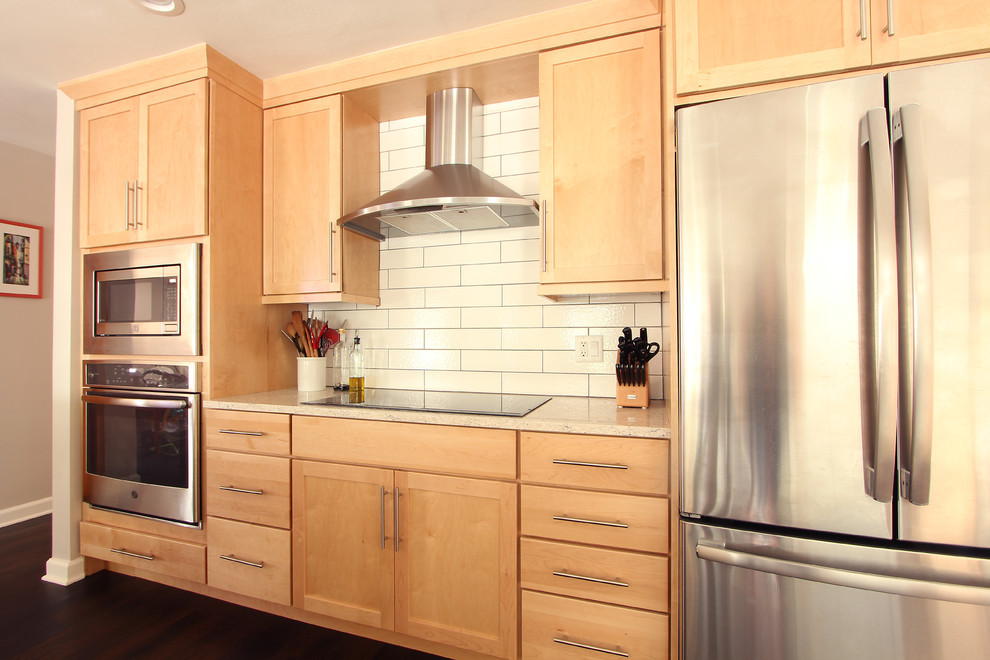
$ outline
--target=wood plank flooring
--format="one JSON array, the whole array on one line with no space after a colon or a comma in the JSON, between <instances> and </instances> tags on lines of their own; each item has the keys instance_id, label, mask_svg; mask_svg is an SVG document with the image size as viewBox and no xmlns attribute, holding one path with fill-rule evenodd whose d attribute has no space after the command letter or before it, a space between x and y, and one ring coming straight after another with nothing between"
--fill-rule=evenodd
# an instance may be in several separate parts
<instances>
[{"instance_id":1,"label":"wood plank flooring","mask_svg":"<svg viewBox=\"0 0 990 660\"><path fill-rule=\"evenodd\" d=\"M439 660L438 656L400 648L268 614L136 578L103 571L67 587L44 582L45 564L51 553L51 519L48 515L0 529L0 659L138 659L175 658L203 660L230 660L312 658L352 660Z\"/></svg>"}]
</instances>

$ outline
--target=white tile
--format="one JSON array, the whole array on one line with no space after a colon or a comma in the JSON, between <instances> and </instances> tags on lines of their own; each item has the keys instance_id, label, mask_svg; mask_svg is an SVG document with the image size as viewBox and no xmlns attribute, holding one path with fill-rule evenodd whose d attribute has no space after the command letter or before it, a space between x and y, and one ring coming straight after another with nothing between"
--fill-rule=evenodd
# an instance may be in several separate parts
<instances>
[{"instance_id":1,"label":"white tile","mask_svg":"<svg viewBox=\"0 0 990 660\"><path fill-rule=\"evenodd\" d=\"M501 113L501 132L505 133L539 128L539 108L531 106L529 107L513 110L506 110Z\"/></svg>"},{"instance_id":2,"label":"white tile","mask_svg":"<svg viewBox=\"0 0 990 660\"><path fill-rule=\"evenodd\" d=\"M335 303L313 303L308 306L308 315L325 321L337 313L359 308L358 304L354 303L348 303L339 302Z\"/></svg>"},{"instance_id":3,"label":"white tile","mask_svg":"<svg viewBox=\"0 0 990 660\"><path fill-rule=\"evenodd\" d=\"M661 320L661 306L658 301L653 303L637 303L635 307L635 322L637 326L652 326L659 327L662 325Z\"/></svg>"},{"instance_id":4,"label":"white tile","mask_svg":"<svg viewBox=\"0 0 990 660\"><path fill-rule=\"evenodd\" d=\"M584 329L570 328L507 328L502 331L502 348L507 349L514 349L525 350L529 349L550 351L559 350L573 350L575 345L575 337L588 334Z\"/></svg>"},{"instance_id":5,"label":"white tile","mask_svg":"<svg viewBox=\"0 0 990 660\"><path fill-rule=\"evenodd\" d=\"M497 329L426 329L425 334L425 348L432 349L454 349L499 350L501 346L501 331Z\"/></svg>"},{"instance_id":6,"label":"white tile","mask_svg":"<svg viewBox=\"0 0 990 660\"><path fill-rule=\"evenodd\" d=\"M540 230L538 226L526 226L524 227L502 228L470 231L461 233L461 243L467 243L486 242L516 240L535 239L539 239L540 235Z\"/></svg>"},{"instance_id":7,"label":"white tile","mask_svg":"<svg viewBox=\"0 0 990 660\"><path fill-rule=\"evenodd\" d=\"M385 309L406 308L421 308L425 306L425 290L421 288L414 288L410 289L389 289L380 291L381 307Z\"/></svg>"},{"instance_id":8,"label":"white tile","mask_svg":"<svg viewBox=\"0 0 990 660\"><path fill-rule=\"evenodd\" d=\"M539 96L535 97L530 97L491 104L483 106L483 112L486 113L506 112L522 108L533 107L538 107L539 103Z\"/></svg>"},{"instance_id":9,"label":"white tile","mask_svg":"<svg viewBox=\"0 0 990 660\"><path fill-rule=\"evenodd\" d=\"M506 154L501 157L500 174L491 176L504 176L539 173L539 151L528 151L515 154Z\"/></svg>"},{"instance_id":10,"label":"white tile","mask_svg":"<svg viewBox=\"0 0 990 660\"><path fill-rule=\"evenodd\" d=\"M424 348L424 329L377 329L361 331L362 343L367 342L368 346L377 349L419 349Z\"/></svg>"},{"instance_id":11,"label":"white tile","mask_svg":"<svg viewBox=\"0 0 990 660\"><path fill-rule=\"evenodd\" d=\"M527 394L534 394L550 396L588 396L589 388L588 376L570 375L510 373L502 373L502 388L504 393Z\"/></svg>"},{"instance_id":12,"label":"white tile","mask_svg":"<svg viewBox=\"0 0 990 660\"><path fill-rule=\"evenodd\" d=\"M495 178L500 176L502 172L501 170L502 156L483 157L481 168L483 172L492 177Z\"/></svg>"},{"instance_id":13,"label":"white tile","mask_svg":"<svg viewBox=\"0 0 990 660\"><path fill-rule=\"evenodd\" d=\"M389 369L406 369L459 370L461 352L456 350L389 350Z\"/></svg>"},{"instance_id":14,"label":"white tile","mask_svg":"<svg viewBox=\"0 0 990 660\"><path fill-rule=\"evenodd\" d=\"M485 157L539 150L539 129L532 129L507 133L501 133L483 137L482 153Z\"/></svg>"},{"instance_id":15,"label":"white tile","mask_svg":"<svg viewBox=\"0 0 990 660\"><path fill-rule=\"evenodd\" d=\"M606 358L601 362L585 363L576 362L574 351L544 351L543 372L548 373L581 374L599 374L606 375L615 373L614 356L611 361Z\"/></svg>"},{"instance_id":16,"label":"white tile","mask_svg":"<svg viewBox=\"0 0 990 660\"><path fill-rule=\"evenodd\" d=\"M423 370L405 370L377 369L366 371L366 387L389 389L423 390L425 380Z\"/></svg>"},{"instance_id":17,"label":"white tile","mask_svg":"<svg viewBox=\"0 0 990 660\"><path fill-rule=\"evenodd\" d=\"M515 284L538 282L539 274L537 262L513 262L509 263L474 265L466 265L461 267L461 285L502 284Z\"/></svg>"},{"instance_id":18,"label":"white tile","mask_svg":"<svg viewBox=\"0 0 990 660\"><path fill-rule=\"evenodd\" d=\"M390 351L386 349L382 348L377 349L373 348L364 348L364 362L366 371L373 369L383 369L388 368L388 363ZM364 333L361 333L361 342L362 346L367 346L372 345L367 340Z\"/></svg>"},{"instance_id":19,"label":"white tile","mask_svg":"<svg viewBox=\"0 0 990 660\"><path fill-rule=\"evenodd\" d=\"M385 290L390 288L389 284L388 271L386 270L379 270L379 287L380 291Z\"/></svg>"},{"instance_id":20,"label":"white tile","mask_svg":"<svg viewBox=\"0 0 990 660\"><path fill-rule=\"evenodd\" d=\"M396 229L392 228L387 242L390 249L399 249L413 247L421 247L456 244L461 242L461 237L459 233L455 232L449 232L433 234L417 235L409 235Z\"/></svg>"},{"instance_id":21,"label":"white tile","mask_svg":"<svg viewBox=\"0 0 990 660\"><path fill-rule=\"evenodd\" d=\"M506 241L502 243L501 256L501 262L539 261L540 257L540 242L537 238L519 241Z\"/></svg>"},{"instance_id":22,"label":"white tile","mask_svg":"<svg viewBox=\"0 0 990 660\"><path fill-rule=\"evenodd\" d=\"M626 293L624 294L594 294L590 295L590 302L596 304L601 303L605 304L618 303L636 303L655 304L659 306L660 300L658 293Z\"/></svg>"},{"instance_id":23,"label":"white tile","mask_svg":"<svg viewBox=\"0 0 990 660\"><path fill-rule=\"evenodd\" d=\"M380 172L388 171L390 169L389 164L389 152L380 152Z\"/></svg>"},{"instance_id":24,"label":"white tile","mask_svg":"<svg viewBox=\"0 0 990 660\"><path fill-rule=\"evenodd\" d=\"M382 125L388 125L386 130L391 131L410 128L411 127L420 126L425 127L426 121L425 114L411 117L383 122Z\"/></svg>"},{"instance_id":25,"label":"white tile","mask_svg":"<svg viewBox=\"0 0 990 660\"><path fill-rule=\"evenodd\" d=\"M496 351L471 350L463 350L461 354L461 369L467 371L531 372L536 373L543 371L542 351L535 350L525 351L502 350Z\"/></svg>"},{"instance_id":26,"label":"white tile","mask_svg":"<svg viewBox=\"0 0 990 660\"><path fill-rule=\"evenodd\" d=\"M460 327L461 310L456 308L440 308L436 309L407 309L389 310L389 328L394 329L402 329L455 328Z\"/></svg>"},{"instance_id":27,"label":"white tile","mask_svg":"<svg viewBox=\"0 0 990 660\"><path fill-rule=\"evenodd\" d=\"M406 128L391 130L384 133L380 133L380 151L386 152L425 145L425 122L423 126L413 126Z\"/></svg>"},{"instance_id":28,"label":"white tile","mask_svg":"<svg viewBox=\"0 0 990 660\"><path fill-rule=\"evenodd\" d=\"M497 134L502 132L501 125L501 113L494 112L496 113L488 113L483 115L483 125L482 136Z\"/></svg>"},{"instance_id":29,"label":"white tile","mask_svg":"<svg viewBox=\"0 0 990 660\"><path fill-rule=\"evenodd\" d=\"M501 176L496 179L511 189L522 196L538 195L540 191L539 186L539 173L532 173L530 174L524 174L508 176Z\"/></svg>"},{"instance_id":30,"label":"white tile","mask_svg":"<svg viewBox=\"0 0 990 660\"><path fill-rule=\"evenodd\" d=\"M425 376L425 389L433 391L456 392L470 392L501 393L501 373L468 372L456 371L426 371Z\"/></svg>"},{"instance_id":31,"label":"white tile","mask_svg":"<svg viewBox=\"0 0 990 660\"><path fill-rule=\"evenodd\" d=\"M429 288L425 290L425 307L481 307L498 306L502 304L502 292L500 286L460 286L452 287Z\"/></svg>"},{"instance_id":32,"label":"white tile","mask_svg":"<svg viewBox=\"0 0 990 660\"><path fill-rule=\"evenodd\" d=\"M612 375L591 375L589 378L589 396L594 397L603 397L614 398L616 395L616 380L613 373Z\"/></svg>"},{"instance_id":33,"label":"white tile","mask_svg":"<svg viewBox=\"0 0 990 660\"><path fill-rule=\"evenodd\" d=\"M426 159L426 151L425 146L418 146L404 149L393 150L388 152L389 158L388 170L396 170L410 168L424 167Z\"/></svg>"},{"instance_id":34,"label":"white tile","mask_svg":"<svg viewBox=\"0 0 990 660\"><path fill-rule=\"evenodd\" d=\"M635 325L635 306L631 304L601 305L574 305L565 304L545 307L544 323L546 327L588 327L595 326L616 327L620 328Z\"/></svg>"},{"instance_id":35,"label":"white tile","mask_svg":"<svg viewBox=\"0 0 990 660\"><path fill-rule=\"evenodd\" d=\"M404 248L402 249L394 249L382 250L380 253L380 268L384 270L408 268L420 268L424 266L424 252L423 248Z\"/></svg>"},{"instance_id":36,"label":"white tile","mask_svg":"<svg viewBox=\"0 0 990 660\"><path fill-rule=\"evenodd\" d=\"M444 266L443 267L417 268L389 270L389 284L391 289L422 287L455 286L461 283L460 266Z\"/></svg>"},{"instance_id":37,"label":"white tile","mask_svg":"<svg viewBox=\"0 0 990 660\"><path fill-rule=\"evenodd\" d=\"M491 243L478 243L428 247L424 249L424 266L437 266L471 264L491 264L500 262L500 243L495 242Z\"/></svg>"},{"instance_id":38,"label":"white tile","mask_svg":"<svg viewBox=\"0 0 990 660\"><path fill-rule=\"evenodd\" d=\"M541 306L551 304L551 300L537 294L538 283L528 283L524 284L504 285L502 288L502 304L508 306L520 306L537 305Z\"/></svg>"},{"instance_id":39,"label":"white tile","mask_svg":"<svg viewBox=\"0 0 990 660\"><path fill-rule=\"evenodd\" d=\"M524 327L540 327L542 318L542 308L538 307L492 307L490 308L465 308L461 310L461 327L468 328L501 328Z\"/></svg>"},{"instance_id":40,"label":"white tile","mask_svg":"<svg viewBox=\"0 0 990 660\"><path fill-rule=\"evenodd\" d=\"M371 309L367 310L351 310L337 314L337 318L342 326L349 329L377 329L388 328L388 311L380 309Z\"/></svg>"},{"instance_id":41,"label":"white tile","mask_svg":"<svg viewBox=\"0 0 990 660\"><path fill-rule=\"evenodd\" d=\"M425 169L421 166L416 168L409 168L380 173L380 192L383 194L404 183L411 178Z\"/></svg>"}]
</instances>

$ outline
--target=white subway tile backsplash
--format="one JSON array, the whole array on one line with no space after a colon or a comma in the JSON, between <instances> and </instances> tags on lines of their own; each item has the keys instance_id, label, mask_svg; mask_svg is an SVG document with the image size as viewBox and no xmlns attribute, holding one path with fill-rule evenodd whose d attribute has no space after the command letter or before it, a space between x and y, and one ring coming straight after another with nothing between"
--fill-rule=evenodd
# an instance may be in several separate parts
<instances>
[{"instance_id":1,"label":"white subway tile backsplash","mask_svg":"<svg viewBox=\"0 0 990 660\"><path fill-rule=\"evenodd\" d=\"M443 287L426 289L425 307L481 307L498 306L502 304L502 292L500 286L461 286L457 287Z\"/></svg>"},{"instance_id":2,"label":"white subway tile backsplash","mask_svg":"<svg viewBox=\"0 0 990 660\"><path fill-rule=\"evenodd\" d=\"M426 157L426 151L425 146L417 146L408 148L394 150L389 152L389 169L394 170L410 168L421 168L425 167Z\"/></svg>"},{"instance_id":3,"label":"white subway tile backsplash","mask_svg":"<svg viewBox=\"0 0 990 660\"><path fill-rule=\"evenodd\" d=\"M415 147L420 147L425 145L425 119L423 125L412 126L389 131L384 133L380 133L380 149L384 152L388 152Z\"/></svg>"},{"instance_id":4,"label":"white subway tile backsplash","mask_svg":"<svg viewBox=\"0 0 990 660\"><path fill-rule=\"evenodd\" d=\"M372 349L421 349L425 347L424 340L424 333L429 331L422 329L367 329L359 332L363 343Z\"/></svg>"},{"instance_id":5,"label":"white subway tile backsplash","mask_svg":"<svg viewBox=\"0 0 990 660\"><path fill-rule=\"evenodd\" d=\"M404 249L394 249L382 251L380 257L380 268L384 270L404 268L422 268L424 265L424 248L406 248Z\"/></svg>"},{"instance_id":6,"label":"white subway tile backsplash","mask_svg":"<svg viewBox=\"0 0 990 660\"><path fill-rule=\"evenodd\" d=\"M497 350L501 349L502 333L501 329L484 329L425 329L425 349L454 349Z\"/></svg>"},{"instance_id":7,"label":"white subway tile backsplash","mask_svg":"<svg viewBox=\"0 0 990 660\"><path fill-rule=\"evenodd\" d=\"M389 284L391 288L435 287L440 286L458 286L461 282L460 266L443 266L441 267L394 269L389 270Z\"/></svg>"},{"instance_id":8,"label":"white subway tile backsplash","mask_svg":"<svg viewBox=\"0 0 990 660\"><path fill-rule=\"evenodd\" d=\"M423 370L408 370L376 369L374 370L366 370L366 387L373 388L415 390L425 390L425 379Z\"/></svg>"},{"instance_id":9,"label":"white subway tile backsplash","mask_svg":"<svg viewBox=\"0 0 990 660\"><path fill-rule=\"evenodd\" d=\"M555 328L520 327L502 329L502 349L530 349L550 351L559 350L573 350L575 346L575 337L589 334L582 328L567 328L559 327Z\"/></svg>"},{"instance_id":10,"label":"white subway tile backsplash","mask_svg":"<svg viewBox=\"0 0 990 660\"><path fill-rule=\"evenodd\" d=\"M621 328L635 325L635 306L631 304L599 305L577 305L564 304L545 307L544 326L551 327L600 326Z\"/></svg>"},{"instance_id":11,"label":"white subway tile backsplash","mask_svg":"<svg viewBox=\"0 0 990 660\"><path fill-rule=\"evenodd\" d=\"M560 374L511 373L507 372L502 374L502 387L504 393L545 395L552 396L589 396L589 381L587 376L580 376Z\"/></svg>"},{"instance_id":12,"label":"white subway tile backsplash","mask_svg":"<svg viewBox=\"0 0 990 660\"><path fill-rule=\"evenodd\" d=\"M543 371L551 373L594 374L615 374L614 356L611 361L605 360L598 362L582 363L576 362L574 351L544 351L543 356Z\"/></svg>"},{"instance_id":13,"label":"white subway tile backsplash","mask_svg":"<svg viewBox=\"0 0 990 660\"><path fill-rule=\"evenodd\" d=\"M485 157L539 150L539 129L532 129L487 136L483 138L482 152Z\"/></svg>"},{"instance_id":14,"label":"white subway tile backsplash","mask_svg":"<svg viewBox=\"0 0 990 660\"><path fill-rule=\"evenodd\" d=\"M455 308L426 308L422 309L398 309L389 311L389 328L419 329L440 328L457 328L461 326L461 320L462 310Z\"/></svg>"},{"instance_id":15,"label":"white subway tile backsplash","mask_svg":"<svg viewBox=\"0 0 990 660\"><path fill-rule=\"evenodd\" d=\"M461 370L461 352L456 350L390 350L389 355L389 362L388 366L390 369Z\"/></svg>"},{"instance_id":16,"label":"white subway tile backsplash","mask_svg":"<svg viewBox=\"0 0 990 660\"><path fill-rule=\"evenodd\" d=\"M446 246L431 247L425 248L423 265L428 266L461 265L468 264L491 264L500 262L500 243L479 243L477 244L461 244Z\"/></svg>"},{"instance_id":17,"label":"white subway tile backsplash","mask_svg":"<svg viewBox=\"0 0 990 660\"><path fill-rule=\"evenodd\" d=\"M503 375L499 372L492 372L488 373L480 372L452 371L426 371L425 376L425 388L429 390L451 392L469 392L502 393L501 381Z\"/></svg>"},{"instance_id":18,"label":"white subway tile backsplash","mask_svg":"<svg viewBox=\"0 0 990 660\"><path fill-rule=\"evenodd\" d=\"M500 174L497 176L507 176L525 174L538 174L539 170L539 151L528 151L519 153L502 155L500 161Z\"/></svg>"},{"instance_id":19,"label":"white subway tile backsplash","mask_svg":"<svg viewBox=\"0 0 990 660\"><path fill-rule=\"evenodd\" d=\"M467 371L487 371L540 372L544 371L543 354L540 350L524 351L501 350L495 351L466 350L461 352L461 369Z\"/></svg>"},{"instance_id":20,"label":"white subway tile backsplash","mask_svg":"<svg viewBox=\"0 0 990 660\"><path fill-rule=\"evenodd\" d=\"M462 308L461 313L461 327L468 328L507 328L540 327L544 308L536 307L491 307L489 308Z\"/></svg>"},{"instance_id":21,"label":"white subway tile backsplash","mask_svg":"<svg viewBox=\"0 0 990 660\"><path fill-rule=\"evenodd\" d=\"M658 301L650 303L637 303L635 307L635 324L638 326L651 326L660 327L662 324L660 303ZM654 340L659 341L659 337Z\"/></svg>"},{"instance_id":22,"label":"white subway tile backsplash","mask_svg":"<svg viewBox=\"0 0 990 660\"><path fill-rule=\"evenodd\" d=\"M385 250L444 245L450 245L460 243L460 238L456 232L450 232L434 234L416 235L411 235L394 228L389 228L388 233L388 237L383 248L383 255Z\"/></svg>"},{"instance_id":23,"label":"white subway tile backsplash","mask_svg":"<svg viewBox=\"0 0 990 660\"><path fill-rule=\"evenodd\" d=\"M513 262L507 263L476 265L466 265L461 267L461 285L502 284L526 283L535 281L538 277L538 267L536 262Z\"/></svg>"},{"instance_id":24,"label":"white subway tile backsplash","mask_svg":"<svg viewBox=\"0 0 990 660\"><path fill-rule=\"evenodd\" d=\"M539 107L527 107L514 110L507 110L500 113L501 119L501 132L506 133L539 128Z\"/></svg>"},{"instance_id":25,"label":"white subway tile backsplash","mask_svg":"<svg viewBox=\"0 0 990 660\"><path fill-rule=\"evenodd\" d=\"M501 262L538 261L540 258L540 243L538 239L528 239L530 240L512 241L506 241L501 244ZM546 298L543 303L547 303Z\"/></svg>"},{"instance_id":26,"label":"white subway tile backsplash","mask_svg":"<svg viewBox=\"0 0 990 660\"><path fill-rule=\"evenodd\" d=\"M552 303L548 298L538 295L537 290L538 285L535 283L524 283L526 284L506 285L502 285L502 304L509 306L547 305Z\"/></svg>"},{"instance_id":27,"label":"white subway tile backsplash","mask_svg":"<svg viewBox=\"0 0 990 660\"><path fill-rule=\"evenodd\" d=\"M531 107L539 107L539 97L528 97L521 99L511 100L503 102L485 105L482 111L486 114L493 113L501 113Z\"/></svg>"},{"instance_id":28,"label":"white subway tile backsplash","mask_svg":"<svg viewBox=\"0 0 990 660\"><path fill-rule=\"evenodd\" d=\"M538 225L521 227L475 230L461 233L459 242L466 243L489 242L501 241L535 239L539 239L540 233ZM532 281L536 282L538 278L534 276Z\"/></svg>"},{"instance_id":29,"label":"white subway tile backsplash","mask_svg":"<svg viewBox=\"0 0 990 660\"><path fill-rule=\"evenodd\" d=\"M421 164L419 167L406 168L398 170L394 170L387 172L382 172L380 176L380 192L383 194L391 189L404 183L411 178L425 169Z\"/></svg>"},{"instance_id":30,"label":"white subway tile backsplash","mask_svg":"<svg viewBox=\"0 0 990 660\"><path fill-rule=\"evenodd\" d=\"M397 131L414 127L425 127L426 119L424 115L410 117L381 123L381 133ZM384 145L381 149L385 151Z\"/></svg>"},{"instance_id":31,"label":"white subway tile backsplash","mask_svg":"<svg viewBox=\"0 0 990 660\"><path fill-rule=\"evenodd\" d=\"M421 308L425 306L425 289L421 288L413 288L409 289L387 289L380 291L381 308L385 309L406 308Z\"/></svg>"},{"instance_id":32,"label":"white subway tile backsplash","mask_svg":"<svg viewBox=\"0 0 990 660\"><path fill-rule=\"evenodd\" d=\"M501 113L491 113L483 115L483 126L482 135L484 136L498 134L502 132L501 125Z\"/></svg>"}]
</instances>

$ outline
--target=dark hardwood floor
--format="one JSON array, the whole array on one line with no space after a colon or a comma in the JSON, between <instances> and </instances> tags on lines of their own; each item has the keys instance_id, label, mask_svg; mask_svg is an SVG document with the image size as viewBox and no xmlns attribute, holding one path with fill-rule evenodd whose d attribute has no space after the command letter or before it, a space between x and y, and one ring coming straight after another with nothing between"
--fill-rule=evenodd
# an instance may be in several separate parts
<instances>
[{"instance_id":1,"label":"dark hardwood floor","mask_svg":"<svg viewBox=\"0 0 990 660\"><path fill-rule=\"evenodd\" d=\"M317 658L352 660L438 660L438 656L399 648L272 615L151 582L103 571L67 587L41 581L51 549L51 517L45 516L0 529L0 659L51 659L172 658L214 660Z\"/></svg>"}]
</instances>

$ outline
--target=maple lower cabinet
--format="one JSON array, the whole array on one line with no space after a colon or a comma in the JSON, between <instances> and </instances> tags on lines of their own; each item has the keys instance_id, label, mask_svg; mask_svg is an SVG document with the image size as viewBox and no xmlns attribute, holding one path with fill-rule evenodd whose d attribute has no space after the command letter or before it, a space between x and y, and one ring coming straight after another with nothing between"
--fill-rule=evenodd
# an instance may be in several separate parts
<instances>
[{"instance_id":1,"label":"maple lower cabinet","mask_svg":"<svg viewBox=\"0 0 990 660\"><path fill-rule=\"evenodd\" d=\"M79 114L79 209L82 247L95 247L164 239L200 236L207 234L207 170L209 82L203 78L81 110Z\"/></svg>"},{"instance_id":2,"label":"maple lower cabinet","mask_svg":"<svg viewBox=\"0 0 990 660\"><path fill-rule=\"evenodd\" d=\"M293 460L294 606L324 614L502 658L516 657L516 485L512 483L301 460Z\"/></svg>"},{"instance_id":3,"label":"maple lower cabinet","mask_svg":"<svg viewBox=\"0 0 990 660\"><path fill-rule=\"evenodd\" d=\"M541 245L542 263L538 292L544 295L659 291L663 274L662 243L660 31L650 30L539 53L540 117L540 186L543 209Z\"/></svg>"},{"instance_id":4,"label":"maple lower cabinet","mask_svg":"<svg viewBox=\"0 0 990 660\"><path fill-rule=\"evenodd\" d=\"M379 195L379 123L340 94L265 110L264 122L264 302L316 302L341 301L379 304L379 241L337 228L336 220L347 211Z\"/></svg>"}]
</instances>

